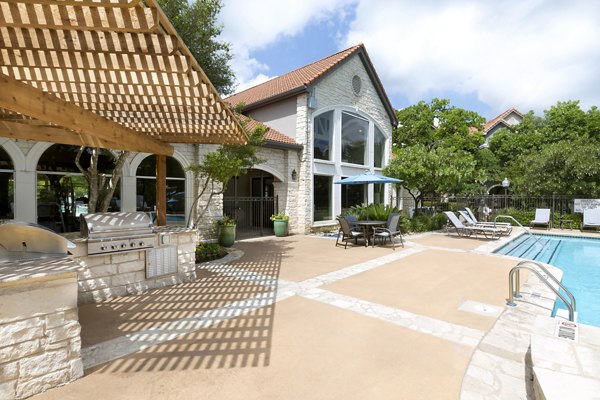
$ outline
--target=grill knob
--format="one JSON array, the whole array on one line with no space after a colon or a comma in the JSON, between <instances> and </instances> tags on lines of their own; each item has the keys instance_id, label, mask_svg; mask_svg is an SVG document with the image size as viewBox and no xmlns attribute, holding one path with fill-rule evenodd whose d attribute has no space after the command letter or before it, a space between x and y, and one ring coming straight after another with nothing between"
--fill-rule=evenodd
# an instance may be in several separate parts
<instances>
[{"instance_id":1,"label":"grill knob","mask_svg":"<svg viewBox=\"0 0 600 400\"><path fill-rule=\"evenodd\" d=\"M142 241L140 243L139 241L139 246L144 246L145 243Z\"/></svg>"},{"instance_id":2,"label":"grill knob","mask_svg":"<svg viewBox=\"0 0 600 400\"><path fill-rule=\"evenodd\" d=\"M117 247L118 246L112 245L111 244L111 249L116 249Z\"/></svg>"},{"instance_id":3,"label":"grill knob","mask_svg":"<svg viewBox=\"0 0 600 400\"><path fill-rule=\"evenodd\" d=\"M126 248L126 244L124 242L122 245L121 243L121 248Z\"/></svg>"},{"instance_id":4,"label":"grill knob","mask_svg":"<svg viewBox=\"0 0 600 400\"><path fill-rule=\"evenodd\" d=\"M100 250L102 250L102 251L107 249L107 246L102 246L101 245Z\"/></svg>"},{"instance_id":5,"label":"grill knob","mask_svg":"<svg viewBox=\"0 0 600 400\"><path fill-rule=\"evenodd\" d=\"M131 247L135 247L136 244L132 242L130 245Z\"/></svg>"}]
</instances>

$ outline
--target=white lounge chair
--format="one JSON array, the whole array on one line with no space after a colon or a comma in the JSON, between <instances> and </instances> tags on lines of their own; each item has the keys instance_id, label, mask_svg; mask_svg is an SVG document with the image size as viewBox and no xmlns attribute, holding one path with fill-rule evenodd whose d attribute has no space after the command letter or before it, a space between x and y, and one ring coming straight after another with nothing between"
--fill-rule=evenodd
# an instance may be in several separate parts
<instances>
[{"instance_id":1,"label":"white lounge chair","mask_svg":"<svg viewBox=\"0 0 600 400\"><path fill-rule=\"evenodd\" d=\"M468 213L472 221L473 221L477 224L485 226L487 225L490 226L498 227L507 229L509 235L512 231L512 224L507 222L488 222L478 221L471 209L469 207L465 207L466 212Z\"/></svg>"},{"instance_id":2,"label":"white lounge chair","mask_svg":"<svg viewBox=\"0 0 600 400\"><path fill-rule=\"evenodd\" d=\"M533 219L530 223L530 227L532 228L538 226L543 227L547 227L545 228L550 229L550 209L536 209L534 220Z\"/></svg>"},{"instance_id":3,"label":"white lounge chair","mask_svg":"<svg viewBox=\"0 0 600 400\"><path fill-rule=\"evenodd\" d=\"M587 209L583 211L583 221L581 226L581 230L588 228L592 228L597 230L600 226L600 209Z\"/></svg>"},{"instance_id":4,"label":"white lounge chair","mask_svg":"<svg viewBox=\"0 0 600 400\"><path fill-rule=\"evenodd\" d=\"M459 213L463 218L468 226L480 227L485 228L496 228L500 230L502 234L509 235L512 230L512 226L509 224L504 223L504 224L500 223L490 222L477 222L473 220L467 211L459 211Z\"/></svg>"},{"instance_id":5,"label":"white lounge chair","mask_svg":"<svg viewBox=\"0 0 600 400\"><path fill-rule=\"evenodd\" d=\"M497 228L492 227L474 226L468 226L464 225L454 213L450 211L446 211L445 213L459 236L469 237L475 233L476 236L480 234L487 238L497 239L502 235L502 230Z\"/></svg>"}]
</instances>

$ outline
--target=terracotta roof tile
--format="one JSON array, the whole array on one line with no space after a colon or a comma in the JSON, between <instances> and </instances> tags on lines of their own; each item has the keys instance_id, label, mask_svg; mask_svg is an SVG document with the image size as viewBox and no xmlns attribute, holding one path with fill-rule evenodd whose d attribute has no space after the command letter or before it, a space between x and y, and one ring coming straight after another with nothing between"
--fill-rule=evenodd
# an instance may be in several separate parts
<instances>
[{"instance_id":1,"label":"terracotta roof tile","mask_svg":"<svg viewBox=\"0 0 600 400\"><path fill-rule=\"evenodd\" d=\"M247 106L303 87L311 84L328 72L332 68L365 46L359 44L307 65L258 85L235 94L225 99L229 104L236 105L242 102Z\"/></svg>"},{"instance_id":2,"label":"terracotta roof tile","mask_svg":"<svg viewBox=\"0 0 600 400\"><path fill-rule=\"evenodd\" d=\"M494 118L490 120L484 125L483 130L484 135L488 132L499 123L503 123L508 126L509 124L505 120L506 117L512 113L516 113L517 114L523 118L523 116L518 110L514 108L511 108Z\"/></svg>"},{"instance_id":3,"label":"terracotta roof tile","mask_svg":"<svg viewBox=\"0 0 600 400\"><path fill-rule=\"evenodd\" d=\"M296 146L301 147L301 145L292 138L272 128L265 124L255 120L247 116L243 115L237 114L240 118L244 125L247 130L250 131L254 130L257 126L261 126L267 129L264 136L265 140L273 142Z\"/></svg>"}]
</instances>

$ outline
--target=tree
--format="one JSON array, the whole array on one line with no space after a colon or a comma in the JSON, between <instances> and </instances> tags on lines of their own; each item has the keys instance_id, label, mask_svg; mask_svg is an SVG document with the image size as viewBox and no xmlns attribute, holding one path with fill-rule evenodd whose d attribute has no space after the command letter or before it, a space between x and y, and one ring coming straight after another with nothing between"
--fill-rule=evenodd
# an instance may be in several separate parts
<instances>
[{"instance_id":1,"label":"tree","mask_svg":"<svg viewBox=\"0 0 600 400\"><path fill-rule=\"evenodd\" d=\"M81 146L75 158L75 164L87 181L89 185L88 213L101 212L107 212L119 181L122 175L122 168L125 161L129 154L127 151L120 151L116 157L111 157L114 163L110 176L98 172L99 160L103 150L96 148L89 148L85 146ZM90 155L90 160L88 168L82 167L81 158L86 149L89 149Z\"/></svg>"},{"instance_id":2,"label":"tree","mask_svg":"<svg viewBox=\"0 0 600 400\"><path fill-rule=\"evenodd\" d=\"M383 170L384 175L404 180L402 184L413 198L418 208L421 206L422 199L427 195L439 195L445 193L453 193L461 191L468 183L472 182L475 171L475 161L472 155L462 150L454 149L450 147L441 147L430 149L420 143L416 145L403 147L396 150L394 159Z\"/></svg>"},{"instance_id":3,"label":"tree","mask_svg":"<svg viewBox=\"0 0 600 400\"><path fill-rule=\"evenodd\" d=\"M243 175L254 165L264 161L257 156L258 146L262 145L264 141L264 135L266 128L262 125L257 125L248 135L249 139L247 145L223 145L205 155L202 163L193 164L187 169L193 172L199 184L199 191L192 205L190 213L195 212L195 218L188 218L190 227L197 227L199 222L203 217L208 209L214 196L223 194L227 189L228 182L234 177ZM241 122L244 129L247 124L242 118ZM204 197L207 193L208 198Z\"/></svg>"},{"instance_id":4,"label":"tree","mask_svg":"<svg viewBox=\"0 0 600 400\"><path fill-rule=\"evenodd\" d=\"M503 168L508 166L517 159L523 155L540 149L546 141L544 127L544 120L536 116L531 111L524 115L523 121L519 124L504 128L495 132L489 140L489 148L498 160L500 168Z\"/></svg>"},{"instance_id":5,"label":"tree","mask_svg":"<svg viewBox=\"0 0 600 400\"><path fill-rule=\"evenodd\" d=\"M223 26L217 23L217 16L223 6L220 0L158 0L159 4L182 39L211 82L222 96L233 93L235 76L229 64L233 57L231 53L231 44L217 39L223 30Z\"/></svg>"},{"instance_id":6,"label":"tree","mask_svg":"<svg viewBox=\"0 0 600 400\"><path fill-rule=\"evenodd\" d=\"M576 142L562 141L550 144L537 152L524 155L515 162L508 171L513 183L515 191L532 195L550 195L554 194L591 196L596 197L600 196L600 143L580 140Z\"/></svg>"},{"instance_id":7,"label":"tree","mask_svg":"<svg viewBox=\"0 0 600 400\"><path fill-rule=\"evenodd\" d=\"M399 124L394 133L394 142L399 146L411 146L420 143L430 149L438 147L449 147L474 153L484 141L481 131L485 119L475 112L451 106L448 100L435 98L428 104L422 101L415 105L396 111ZM434 126L434 118L437 118L438 125Z\"/></svg>"}]
</instances>

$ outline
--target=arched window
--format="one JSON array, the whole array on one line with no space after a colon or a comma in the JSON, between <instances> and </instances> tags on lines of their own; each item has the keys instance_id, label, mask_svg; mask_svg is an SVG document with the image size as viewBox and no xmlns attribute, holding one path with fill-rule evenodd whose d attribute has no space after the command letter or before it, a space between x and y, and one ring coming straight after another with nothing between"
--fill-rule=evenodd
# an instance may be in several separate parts
<instances>
[{"instance_id":1,"label":"arched window","mask_svg":"<svg viewBox=\"0 0 600 400\"><path fill-rule=\"evenodd\" d=\"M37 169L37 219L38 223L59 232L79 231L79 216L88 212L89 185L75 164L75 159L80 148L81 147L57 144L48 148L39 159ZM111 174L113 166L112 155L108 150L101 150L98 162L98 172L104 174ZM113 197L109 211L120 211L120 191L118 187ZM83 168L89 167L91 158L91 149L86 149L80 158L80 163Z\"/></svg>"},{"instance_id":2,"label":"arched window","mask_svg":"<svg viewBox=\"0 0 600 400\"><path fill-rule=\"evenodd\" d=\"M0 219L10 219L14 218L14 167L12 159L6 151L0 146Z\"/></svg>"},{"instance_id":3,"label":"arched window","mask_svg":"<svg viewBox=\"0 0 600 400\"><path fill-rule=\"evenodd\" d=\"M179 162L174 157L166 157L166 172L167 178L166 182L167 200L167 222L172 223L185 223L185 171ZM155 211L156 201L156 156L152 155L145 158L138 167L136 173L137 178L136 189L136 207L138 211Z\"/></svg>"}]
</instances>

